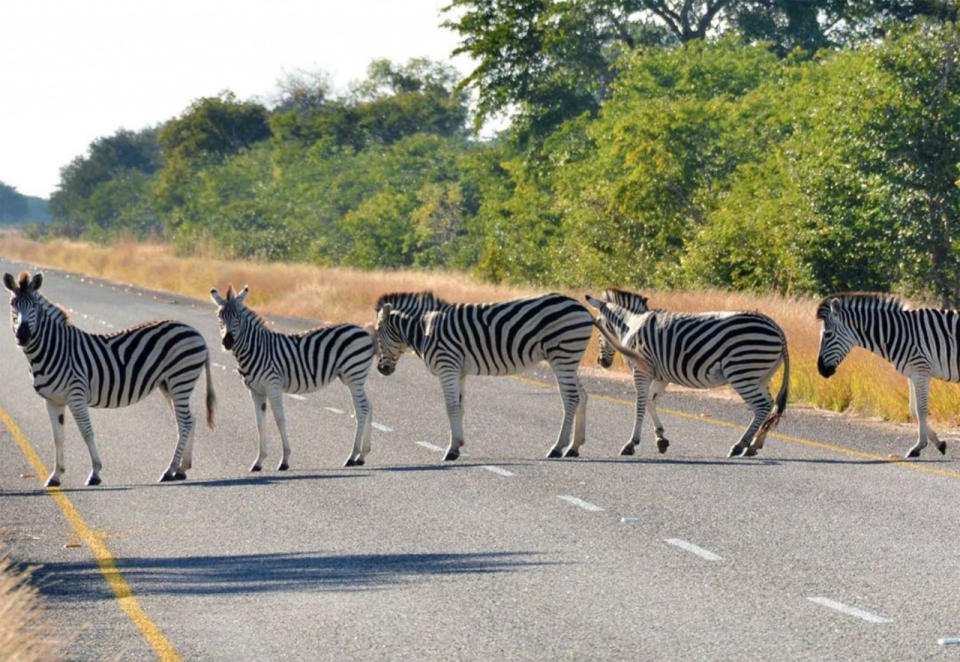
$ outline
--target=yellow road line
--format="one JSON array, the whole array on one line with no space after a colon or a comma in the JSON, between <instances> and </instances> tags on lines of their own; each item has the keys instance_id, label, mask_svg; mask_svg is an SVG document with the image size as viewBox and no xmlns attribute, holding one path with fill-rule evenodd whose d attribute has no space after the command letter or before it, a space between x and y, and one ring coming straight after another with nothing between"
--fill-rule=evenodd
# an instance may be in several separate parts
<instances>
[{"instance_id":1,"label":"yellow road line","mask_svg":"<svg viewBox=\"0 0 960 662\"><path fill-rule=\"evenodd\" d=\"M855 457L894 464L901 467L917 471L956 478L960 478L960 472L932 467L921 464L846 447L778 433L772 432L767 436L810 447ZM682 411L658 406L656 411L667 413L678 417L742 431L747 428L738 424L704 415L695 415ZM553 384L529 377L518 375L511 375L512 379L537 386L557 390ZM635 407L636 402L602 394L589 393L590 398L596 398L611 402Z\"/></svg>"},{"instance_id":2,"label":"yellow road line","mask_svg":"<svg viewBox=\"0 0 960 662\"><path fill-rule=\"evenodd\" d=\"M113 591L117 601L132 622L140 631L159 659L164 662L181 662L182 658L160 629L143 609L129 585L116 565L115 560L100 534L88 525L64 493L58 488L47 488L47 492L57 504L77 535L91 551L107 583ZM37 475L42 481L49 472L31 444L7 412L0 408L0 420L14 439Z\"/></svg>"}]
</instances>

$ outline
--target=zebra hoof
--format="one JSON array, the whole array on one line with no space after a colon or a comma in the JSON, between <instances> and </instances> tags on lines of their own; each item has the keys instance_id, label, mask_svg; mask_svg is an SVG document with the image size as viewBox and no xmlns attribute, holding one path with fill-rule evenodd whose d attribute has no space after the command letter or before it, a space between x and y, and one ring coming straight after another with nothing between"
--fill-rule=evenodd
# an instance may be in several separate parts
<instances>
[{"instance_id":1,"label":"zebra hoof","mask_svg":"<svg viewBox=\"0 0 960 662\"><path fill-rule=\"evenodd\" d=\"M99 476L92 474L88 478L86 482L86 486L95 486L101 484L101 480Z\"/></svg>"},{"instance_id":2,"label":"zebra hoof","mask_svg":"<svg viewBox=\"0 0 960 662\"><path fill-rule=\"evenodd\" d=\"M658 451L662 454L666 453L668 446L669 448L670 443L665 437L661 437L657 439L657 445Z\"/></svg>"},{"instance_id":3,"label":"zebra hoof","mask_svg":"<svg viewBox=\"0 0 960 662\"><path fill-rule=\"evenodd\" d=\"M278 465L277 470L280 471L285 471L289 469L289 465L285 462L282 462Z\"/></svg>"},{"instance_id":4,"label":"zebra hoof","mask_svg":"<svg viewBox=\"0 0 960 662\"><path fill-rule=\"evenodd\" d=\"M255 464L250 468L250 472L259 472L263 469L262 468L259 464Z\"/></svg>"},{"instance_id":5,"label":"zebra hoof","mask_svg":"<svg viewBox=\"0 0 960 662\"><path fill-rule=\"evenodd\" d=\"M947 444L945 441L941 441L936 446L939 452L944 455L946 454Z\"/></svg>"},{"instance_id":6,"label":"zebra hoof","mask_svg":"<svg viewBox=\"0 0 960 662\"><path fill-rule=\"evenodd\" d=\"M448 451L444 457L444 461L453 461L458 459L460 455L460 451Z\"/></svg>"},{"instance_id":7,"label":"zebra hoof","mask_svg":"<svg viewBox=\"0 0 960 662\"><path fill-rule=\"evenodd\" d=\"M620 455L627 456L631 456L635 454L635 450L636 444L632 441L624 445L620 451Z\"/></svg>"},{"instance_id":8,"label":"zebra hoof","mask_svg":"<svg viewBox=\"0 0 960 662\"><path fill-rule=\"evenodd\" d=\"M173 476L166 473L162 474L158 482L171 482L175 480L174 476Z\"/></svg>"},{"instance_id":9,"label":"zebra hoof","mask_svg":"<svg viewBox=\"0 0 960 662\"><path fill-rule=\"evenodd\" d=\"M563 453L561 449L557 448L553 448L547 455L547 459L554 459L563 457Z\"/></svg>"},{"instance_id":10,"label":"zebra hoof","mask_svg":"<svg viewBox=\"0 0 960 662\"><path fill-rule=\"evenodd\" d=\"M361 457L356 459L354 463L356 467L357 466L362 466L366 463L365 462L364 458Z\"/></svg>"},{"instance_id":11,"label":"zebra hoof","mask_svg":"<svg viewBox=\"0 0 960 662\"><path fill-rule=\"evenodd\" d=\"M572 448L568 448L563 455L563 457L568 458L579 458L580 456L578 449Z\"/></svg>"},{"instance_id":12,"label":"zebra hoof","mask_svg":"<svg viewBox=\"0 0 960 662\"><path fill-rule=\"evenodd\" d=\"M343 466L348 467L354 466L358 463L352 458L354 457L348 457Z\"/></svg>"},{"instance_id":13,"label":"zebra hoof","mask_svg":"<svg viewBox=\"0 0 960 662\"><path fill-rule=\"evenodd\" d=\"M45 483L44 487L48 488L53 487L59 487L61 484L59 479L51 476Z\"/></svg>"},{"instance_id":14,"label":"zebra hoof","mask_svg":"<svg viewBox=\"0 0 960 662\"><path fill-rule=\"evenodd\" d=\"M186 473L185 473L181 471L176 471L173 476L173 479L177 481L185 480L187 478Z\"/></svg>"},{"instance_id":15,"label":"zebra hoof","mask_svg":"<svg viewBox=\"0 0 960 662\"><path fill-rule=\"evenodd\" d=\"M916 448L912 448L906 455L906 457L911 458L918 458L920 455L920 449Z\"/></svg>"},{"instance_id":16,"label":"zebra hoof","mask_svg":"<svg viewBox=\"0 0 960 662\"><path fill-rule=\"evenodd\" d=\"M742 454L744 449L737 445L734 445L730 450L728 457L737 457Z\"/></svg>"},{"instance_id":17,"label":"zebra hoof","mask_svg":"<svg viewBox=\"0 0 960 662\"><path fill-rule=\"evenodd\" d=\"M757 455L757 450L753 448L747 447L743 452L740 457L752 457Z\"/></svg>"}]
</instances>

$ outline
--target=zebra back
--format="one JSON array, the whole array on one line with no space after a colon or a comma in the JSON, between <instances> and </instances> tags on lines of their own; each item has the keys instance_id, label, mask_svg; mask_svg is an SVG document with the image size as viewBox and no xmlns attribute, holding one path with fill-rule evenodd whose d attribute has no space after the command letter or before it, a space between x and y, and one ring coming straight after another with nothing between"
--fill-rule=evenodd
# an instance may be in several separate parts
<instances>
[{"instance_id":1,"label":"zebra back","mask_svg":"<svg viewBox=\"0 0 960 662\"><path fill-rule=\"evenodd\" d=\"M604 291L603 297L605 301L621 306L634 313L640 314L649 310L648 304L648 298L638 293L633 292L616 288L609 288Z\"/></svg>"}]
</instances>

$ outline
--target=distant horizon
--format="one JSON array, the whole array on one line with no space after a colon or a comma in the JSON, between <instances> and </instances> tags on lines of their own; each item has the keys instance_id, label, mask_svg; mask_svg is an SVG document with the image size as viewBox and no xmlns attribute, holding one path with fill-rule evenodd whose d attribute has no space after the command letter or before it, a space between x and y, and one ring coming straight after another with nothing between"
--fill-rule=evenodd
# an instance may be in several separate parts
<instances>
[{"instance_id":1,"label":"distant horizon","mask_svg":"<svg viewBox=\"0 0 960 662\"><path fill-rule=\"evenodd\" d=\"M384 0L360 0L347 4L301 0L280 0L267 4L251 0L228 2L217 0L147 0L133 5L117 0L64 4L51 0L5 5L3 14L19 27L0 43L0 86L7 99L24 100L4 107L5 122L0 125L0 181L24 195L48 200L58 185L60 169L84 154L92 141L124 129L138 131L179 116L194 100L230 90L241 100L254 100L269 105L279 92L278 83L299 72L325 73L338 92L364 77L370 62L381 58L401 63L420 56L452 65L465 75L470 71L468 57L451 58L458 36L440 25L446 0L413 0L401 4Z\"/></svg>"}]
</instances>

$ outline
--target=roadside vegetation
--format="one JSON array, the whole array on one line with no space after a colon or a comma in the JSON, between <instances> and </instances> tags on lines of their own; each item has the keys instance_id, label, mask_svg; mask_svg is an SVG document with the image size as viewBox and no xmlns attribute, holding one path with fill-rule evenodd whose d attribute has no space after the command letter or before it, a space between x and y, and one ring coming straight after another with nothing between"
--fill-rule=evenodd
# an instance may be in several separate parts
<instances>
[{"instance_id":1,"label":"roadside vegetation","mask_svg":"<svg viewBox=\"0 0 960 662\"><path fill-rule=\"evenodd\" d=\"M43 247L12 239L3 244L7 254L75 270L204 297L210 284L250 282L253 304L273 312L332 320L369 321L372 302L386 290L431 288L455 300L493 300L527 292L560 289L578 295L613 285L646 292L657 306L680 309L757 308L786 327L794 357L793 399L900 421L906 418L906 384L879 360L856 355L828 382L814 373L818 331L813 315L815 299L845 289L895 291L921 302L960 307L960 40L956 2L899 0L770 0L591 0L583 2L452 0L442 19L476 67L464 80L450 65L421 59L371 62L366 79L336 91L322 72L299 72L281 81L275 99L241 100L228 92L197 100L161 125L100 137L64 168L50 204L52 224L30 230L29 237L56 240ZM936 383L931 413L941 421L957 422L960 390ZM491 138L478 130L491 118L503 129Z\"/></svg>"},{"instance_id":2,"label":"roadside vegetation","mask_svg":"<svg viewBox=\"0 0 960 662\"><path fill-rule=\"evenodd\" d=\"M180 257L171 245L127 241L106 246L65 240L39 242L17 237L0 238L0 255L116 281L208 299L210 287L251 286L250 305L264 312L335 322L373 323L373 307L379 296L387 292L429 289L450 300L478 302L499 300L543 292L544 288L520 288L481 282L461 273L415 270L373 271L341 267L329 268L306 264L229 260L207 255ZM815 318L817 299L806 296L761 295L725 290L672 291L643 288L652 306L685 311L730 310L758 310L774 318L786 331L791 357L791 403L807 403L832 411L849 411L893 421L908 421L908 384L888 363L862 349L855 349L832 378L824 380L816 371L820 324ZM933 381L929 415L937 422L960 425L960 385ZM587 291L596 292L602 288L558 289L580 300ZM597 349L594 337L583 365L595 366ZM616 368L625 373L626 367L617 359Z\"/></svg>"},{"instance_id":3,"label":"roadside vegetation","mask_svg":"<svg viewBox=\"0 0 960 662\"><path fill-rule=\"evenodd\" d=\"M6 555L0 546L0 662L53 662L64 658L60 652L67 641L64 633L57 632L46 620L35 588L29 584L29 571L20 570Z\"/></svg>"}]
</instances>

